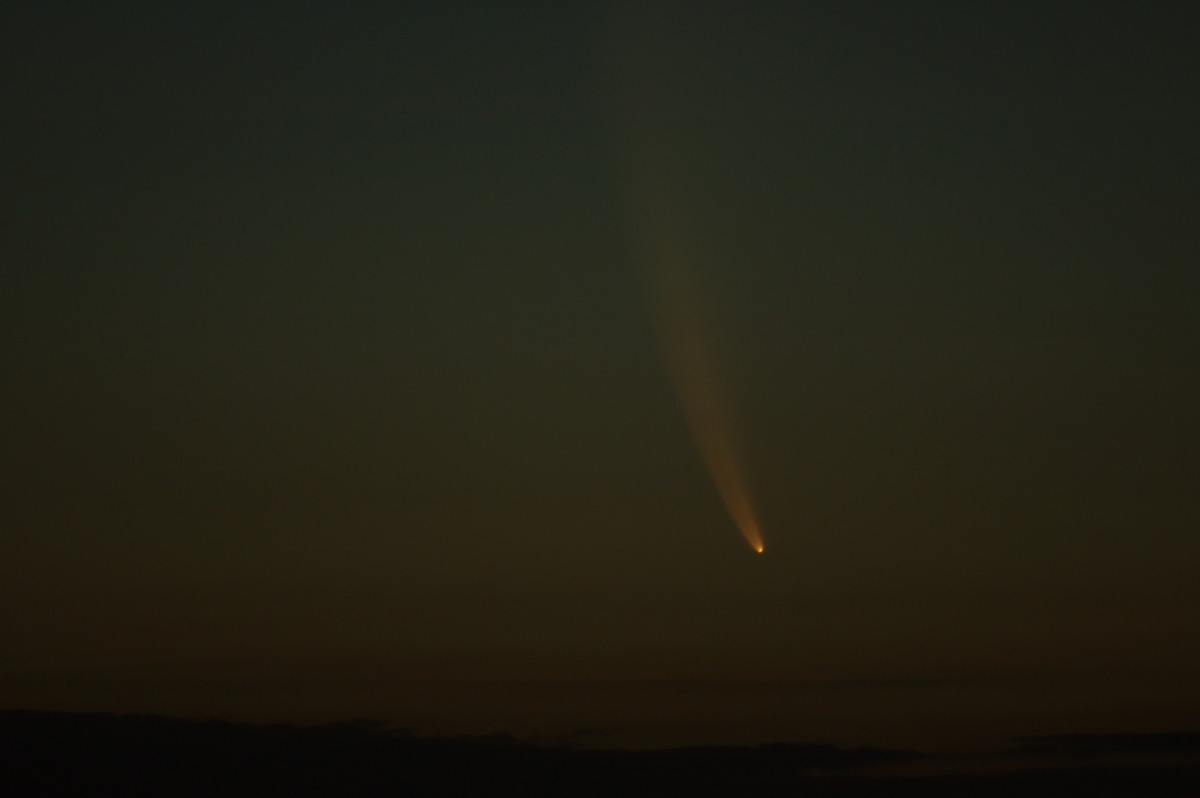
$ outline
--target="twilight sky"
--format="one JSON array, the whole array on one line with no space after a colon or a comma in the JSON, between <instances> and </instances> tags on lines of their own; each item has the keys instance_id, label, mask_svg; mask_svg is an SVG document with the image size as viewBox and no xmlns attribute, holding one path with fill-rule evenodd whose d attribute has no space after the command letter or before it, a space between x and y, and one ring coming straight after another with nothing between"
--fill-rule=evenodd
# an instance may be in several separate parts
<instances>
[{"instance_id":1,"label":"twilight sky","mask_svg":"<svg viewBox=\"0 0 1200 798\"><path fill-rule=\"evenodd\" d=\"M0 428L0 704L13 708L112 710L280 720L382 717L427 733L514 732L602 745L819 740L891 744L982 742L1012 734L1200 728L1200 368L1200 55L1200 7L1192 2L604 3L184 4L9 3L0 15L0 80L4 189L0 194L0 358L6 385ZM754 555L725 511L675 396L646 294L647 250L666 227L693 276L767 552Z\"/></svg>"}]
</instances>

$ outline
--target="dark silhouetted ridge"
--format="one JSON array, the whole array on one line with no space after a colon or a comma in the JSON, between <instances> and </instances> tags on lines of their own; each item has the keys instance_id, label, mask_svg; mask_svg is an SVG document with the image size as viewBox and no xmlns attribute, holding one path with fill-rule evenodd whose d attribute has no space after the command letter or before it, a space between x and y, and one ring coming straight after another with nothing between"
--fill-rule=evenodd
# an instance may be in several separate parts
<instances>
[{"instance_id":1,"label":"dark silhouetted ridge","mask_svg":"<svg viewBox=\"0 0 1200 798\"><path fill-rule=\"evenodd\" d=\"M880 777L869 775L891 766L928 765L936 761L911 751L814 745L685 748L651 751L587 750L531 745L507 736L441 739L417 737L408 732L365 721L305 727L172 719L154 716L0 711L0 796L84 795L365 796L692 796L697 795L764 796L1067 796L1180 796L1200 794L1200 768L1188 764L1136 767L1044 768L1019 772ZM1068 744L1073 738L1037 738Z\"/></svg>"}]
</instances>

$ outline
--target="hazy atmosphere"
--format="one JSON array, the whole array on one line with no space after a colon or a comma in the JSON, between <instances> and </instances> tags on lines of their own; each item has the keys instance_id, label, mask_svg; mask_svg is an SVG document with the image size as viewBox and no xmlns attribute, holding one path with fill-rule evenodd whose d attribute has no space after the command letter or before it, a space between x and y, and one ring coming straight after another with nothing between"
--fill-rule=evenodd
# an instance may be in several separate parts
<instances>
[{"instance_id":1,"label":"hazy atmosphere","mask_svg":"<svg viewBox=\"0 0 1200 798\"><path fill-rule=\"evenodd\" d=\"M375 717L424 734L504 733L590 747L789 742L971 748L1031 734L1200 730L1200 368L1200 108L1200 5L1188 2L510 4L168 4L16 3L0 12L4 192L0 192L0 358L6 385L0 428L0 707L310 722ZM746 531L751 510L764 551Z\"/></svg>"}]
</instances>

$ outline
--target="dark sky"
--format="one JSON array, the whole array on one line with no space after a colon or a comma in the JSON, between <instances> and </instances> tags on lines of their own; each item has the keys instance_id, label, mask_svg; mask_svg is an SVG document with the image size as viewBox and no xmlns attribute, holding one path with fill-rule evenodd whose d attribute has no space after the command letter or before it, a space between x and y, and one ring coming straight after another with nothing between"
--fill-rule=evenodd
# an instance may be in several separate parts
<instances>
[{"instance_id":1,"label":"dark sky","mask_svg":"<svg viewBox=\"0 0 1200 798\"><path fill-rule=\"evenodd\" d=\"M641 4L120 4L15 2L0 12L1 162L0 364L6 377L0 431L0 703L9 707L132 711L283 720L381 717L431 733L513 732L616 745L817 740L902 744L1059 732L1166 731L1200 727L1200 421L1200 105L1200 7L1193 2L869 2ZM650 169L670 194L711 315L713 356L737 406L736 430L768 550L751 553L725 512L677 405L644 296L638 182Z\"/></svg>"}]
</instances>

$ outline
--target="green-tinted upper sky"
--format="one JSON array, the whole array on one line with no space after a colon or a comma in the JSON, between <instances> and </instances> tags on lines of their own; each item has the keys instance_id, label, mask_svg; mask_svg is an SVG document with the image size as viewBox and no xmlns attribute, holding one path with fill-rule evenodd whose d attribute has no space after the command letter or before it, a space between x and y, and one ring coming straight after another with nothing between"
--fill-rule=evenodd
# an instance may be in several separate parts
<instances>
[{"instance_id":1,"label":"green-tinted upper sky","mask_svg":"<svg viewBox=\"0 0 1200 798\"><path fill-rule=\"evenodd\" d=\"M0 13L3 183L0 235L0 361L7 379L0 433L0 702L5 706L301 719L383 716L424 731L572 735L599 744L790 740L902 743L1016 733L1177 729L1200 726L1199 531L1200 219L1200 9L1193 3L998 3L458 4L108 5L15 3ZM710 314L712 352L737 409L735 427L768 551L754 556L729 520L676 404L644 292L646 197L666 197Z\"/></svg>"}]
</instances>

